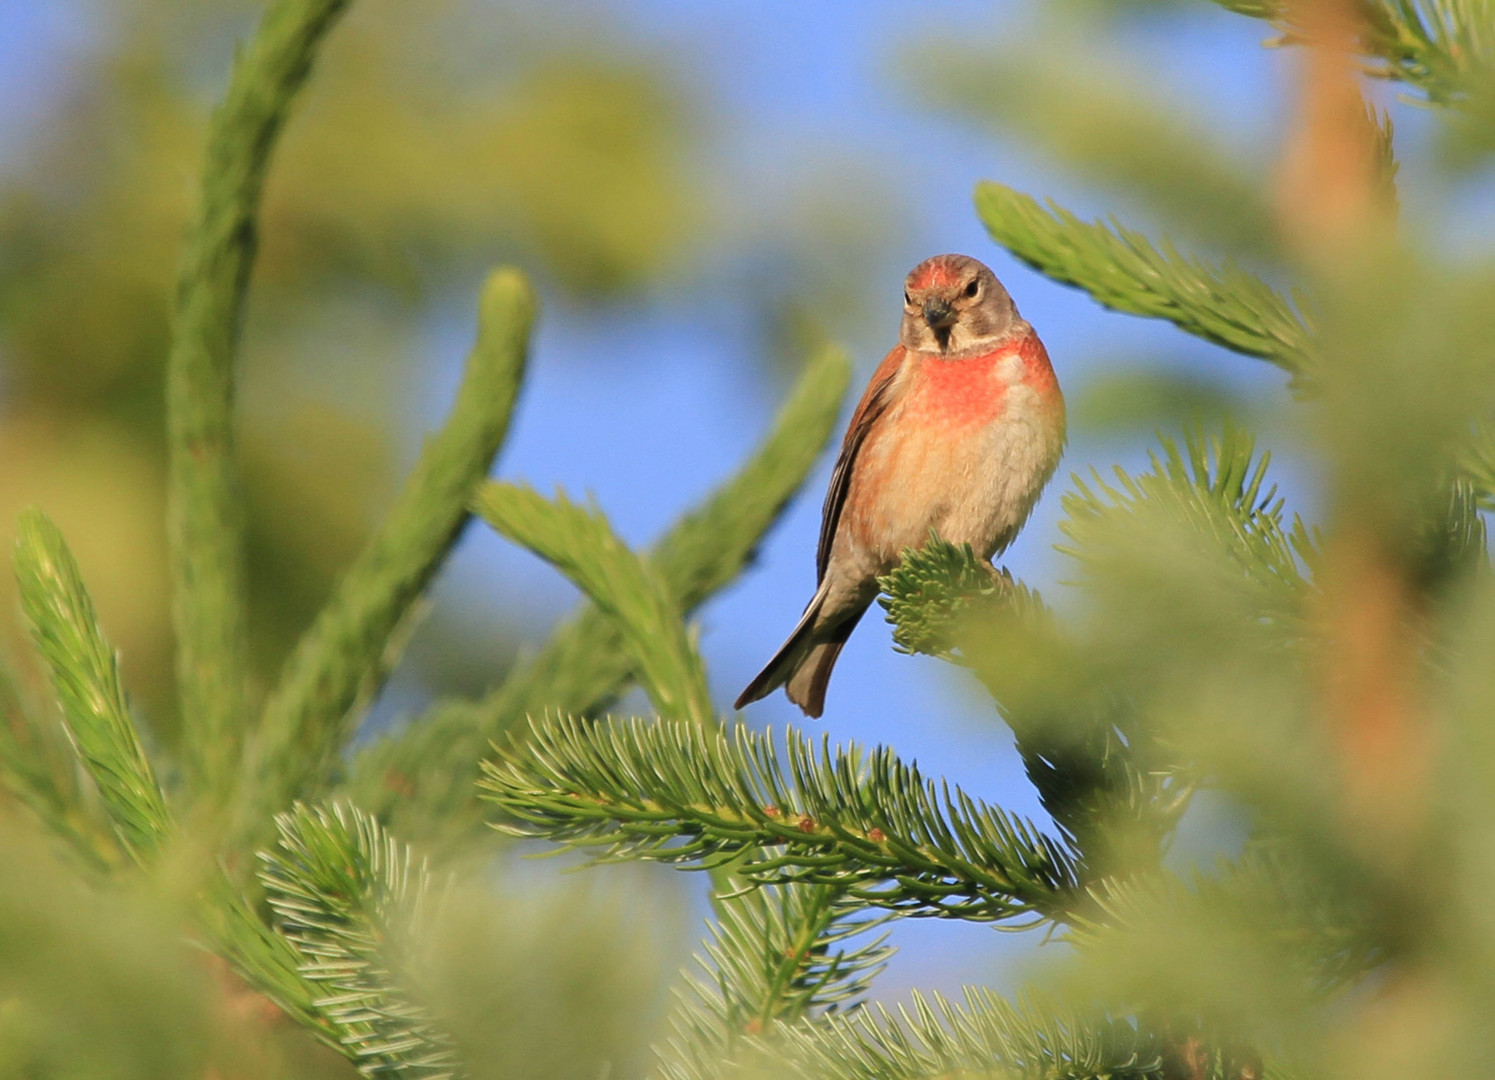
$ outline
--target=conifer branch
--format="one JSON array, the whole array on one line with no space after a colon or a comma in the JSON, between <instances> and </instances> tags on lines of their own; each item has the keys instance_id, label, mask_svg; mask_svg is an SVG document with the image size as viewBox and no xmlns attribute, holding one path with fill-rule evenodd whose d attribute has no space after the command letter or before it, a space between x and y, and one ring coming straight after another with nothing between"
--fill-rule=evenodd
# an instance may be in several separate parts
<instances>
[{"instance_id":1,"label":"conifer branch","mask_svg":"<svg viewBox=\"0 0 1495 1080\"><path fill-rule=\"evenodd\" d=\"M616 621L590 602L560 627L534 656L521 660L501 685L479 701L442 701L398 734L375 740L353 757L351 786L357 803L380 813L418 819L410 827L447 829L476 822L478 762L488 744L546 708L582 714L601 712L636 674ZM801 485L832 434L848 386L850 366L843 352L828 346L813 357L766 435L750 459L704 503L679 519L646 557L683 616L729 582L752 560L759 542Z\"/></svg>"},{"instance_id":2,"label":"conifer branch","mask_svg":"<svg viewBox=\"0 0 1495 1080\"><path fill-rule=\"evenodd\" d=\"M1189 765L1176 758L1130 701L1125 679L1073 677L1092 666L1035 594L1009 579L994 578L973 554L933 538L880 581L897 643L970 666L994 696L1043 803L1078 852L1077 871L1089 888L1121 866L1156 865L1165 839L1188 804L1196 783ZM1182 445L1165 438L1149 472L1134 477L1118 469L1115 483L1078 479L1063 501L1067 516L1060 526L1070 543L1059 549L1076 558L1087 573L1081 584L1112 580L1137 566L1139 542L1150 555L1162 528L1183 529L1189 550L1220 553L1231 588L1250 588L1251 610L1296 641L1310 633L1306 618L1314 586L1306 576L1320 561L1318 538L1298 520L1284 522L1283 502L1265 479L1269 456L1256 457L1250 435L1229 426L1215 439L1189 429ZM1031 692L1035 669L1069 678L1037 694Z\"/></svg>"},{"instance_id":3,"label":"conifer branch","mask_svg":"<svg viewBox=\"0 0 1495 1080\"><path fill-rule=\"evenodd\" d=\"M909 67L931 103L995 125L1066 168L1075 179L1123 193L1135 205L1142 205L1168 232L1232 250L1272 256L1278 254L1267 187L1201 115L1192 115L1183 102L1160 97L1125 68L1109 64L1088 42L1066 43L1062 36L1050 36L1039 49L1017 39L995 52L985 44L973 49L963 40L934 40L910 52Z\"/></svg>"},{"instance_id":4,"label":"conifer branch","mask_svg":"<svg viewBox=\"0 0 1495 1080\"><path fill-rule=\"evenodd\" d=\"M1219 437L1207 437L1198 428L1186 430L1183 450L1173 438L1161 438L1162 457L1150 452L1151 471L1134 477L1117 467L1114 486L1093 471L1089 481L1074 477L1075 489L1062 498L1067 517L1059 526L1071 543L1059 549L1092 570L1113 556L1112 539L1131 526L1164 520L1185 526L1224 554L1240 571L1241 579L1259 586L1260 615L1295 624L1303 617L1303 602L1311 587L1302 567L1312 570L1320 560L1318 538L1296 517L1289 527L1283 516L1284 502L1265 481L1270 454L1256 456L1253 436L1228 424Z\"/></svg>"},{"instance_id":5,"label":"conifer branch","mask_svg":"<svg viewBox=\"0 0 1495 1080\"><path fill-rule=\"evenodd\" d=\"M1477 428L1459 462L1459 468L1462 475L1473 486L1479 510L1487 512L1495 511L1495 425L1485 424Z\"/></svg>"},{"instance_id":6,"label":"conifer branch","mask_svg":"<svg viewBox=\"0 0 1495 1080\"><path fill-rule=\"evenodd\" d=\"M1431 593L1450 583L1466 587L1475 572L1489 567L1486 526L1480 512L1490 493L1464 475L1456 474L1453 479L1436 490L1437 497L1425 506L1410 535L1407 553L1409 567L1420 587Z\"/></svg>"},{"instance_id":7,"label":"conifer branch","mask_svg":"<svg viewBox=\"0 0 1495 1080\"><path fill-rule=\"evenodd\" d=\"M601 860L640 859L713 868L730 863L733 876L760 883L798 882L836 886L851 900L904 914L986 921L1066 919L1078 887L1071 853L1033 826L950 787L939 788L886 748L834 750L787 730L781 759L775 739L737 725L715 732L690 723L633 720L598 722L552 716L532 721L529 738L502 757L484 763L483 795L506 815L495 827L514 836L544 837L569 848L599 850Z\"/></svg>"},{"instance_id":8,"label":"conifer branch","mask_svg":"<svg viewBox=\"0 0 1495 1080\"><path fill-rule=\"evenodd\" d=\"M1390 113L1368 102L1365 107L1367 120L1371 130L1371 140L1374 152L1374 178L1379 200L1394 215L1399 205L1397 178L1400 167L1395 155L1394 123Z\"/></svg>"},{"instance_id":9,"label":"conifer branch","mask_svg":"<svg viewBox=\"0 0 1495 1080\"><path fill-rule=\"evenodd\" d=\"M256 222L269 161L295 97L306 79L318 47L350 0L274 0L235 63L230 88L211 120L198 206L179 273L166 381L169 464L168 534L183 741L188 772L204 781L199 790L225 782L239 761L239 749L247 724L247 680L243 530L239 484L233 453L234 362L244 302L256 248Z\"/></svg>"},{"instance_id":10,"label":"conifer branch","mask_svg":"<svg viewBox=\"0 0 1495 1080\"><path fill-rule=\"evenodd\" d=\"M1452 107L1464 104L1470 93L1489 86L1495 78L1495 7L1486 0L1355 0L1360 50L1375 61L1366 66L1367 75L1402 82L1423 92L1428 103ZM1307 36L1300 7L1289 0L1214 0L1228 10L1267 21L1282 35L1270 45L1302 44Z\"/></svg>"},{"instance_id":11,"label":"conifer branch","mask_svg":"<svg viewBox=\"0 0 1495 1080\"><path fill-rule=\"evenodd\" d=\"M1362 893L1333 872L1344 872L1321 852L1310 854L1297 845L1258 835L1234 861L1219 860L1205 872L1197 870L1187 878L1161 874L1109 880L1093 889L1096 917L1076 919L1066 930L1068 940L1087 951L1118 943L1124 948L1147 947L1148 942L1195 927L1201 938L1223 940L1245 927L1258 944L1281 953L1275 972L1286 981L1296 974L1317 993L1329 994L1354 984L1387 958L1373 931L1375 916Z\"/></svg>"},{"instance_id":12,"label":"conifer branch","mask_svg":"<svg viewBox=\"0 0 1495 1080\"><path fill-rule=\"evenodd\" d=\"M1253 437L1228 423L1217 437L1187 428L1182 445L1165 436L1148 472L1133 476L1117 468L1113 484L1093 474L1089 481L1076 477L1073 490L1062 497L1066 516L1059 526L1069 542L1058 549L1075 558L1083 570L1077 584L1096 591L1145 573L1148 581L1188 579L1194 589L1204 585L1235 599L1251 625L1270 637L1287 662L1315 632L1309 620L1316 588L1312 577L1321 561L1319 537L1299 520L1286 521L1283 501L1267 480L1270 455L1256 455ZM1155 865L1165 839L1189 801L1198 781L1194 764L1178 758L1178 747L1134 704L1129 672L1093 673L1089 682L1059 696L1072 713L1057 724L1043 695L1019 703L1010 718L1046 807L1064 823L1086 856L1089 886L1110 877L1111 852L1121 852L1121 864ZM1051 671L1084 670L1074 644L1059 639L1044 644L1053 658ZM982 675L1000 699L1004 682L1013 678L998 650L990 650Z\"/></svg>"},{"instance_id":13,"label":"conifer branch","mask_svg":"<svg viewBox=\"0 0 1495 1080\"><path fill-rule=\"evenodd\" d=\"M205 946L229 963L245 982L308 1030L315 1037L333 1049L343 1053L342 1030L318 1008L319 988L302 974L303 957L291 942L266 924L226 873L217 873L204 890L197 921Z\"/></svg>"},{"instance_id":14,"label":"conifer branch","mask_svg":"<svg viewBox=\"0 0 1495 1080\"><path fill-rule=\"evenodd\" d=\"M955 662L965 662L960 653L963 629L1002 610L1026 620L1049 617L1040 596L1003 570L993 574L991 567L976 556L969 543L958 547L932 533L922 548L905 550L899 565L878 579L880 604L893 631L894 649L909 654L922 653Z\"/></svg>"},{"instance_id":15,"label":"conifer branch","mask_svg":"<svg viewBox=\"0 0 1495 1080\"><path fill-rule=\"evenodd\" d=\"M1088 886L1122 866L1155 865L1164 839L1187 805L1192 787L1175 766L1152 755L1152 738L1117 695L1072 684L1067 693L1034 698L1024 690L1039 657L1047 670L1082 670L1080 656L1038 594L1003 571L995 576L967 545L958 547L932 535L922 548L905 551L899 565L878 580L896 648L937 656L971 669L993 695L1043 805L1075 849L1077 877Z\"/></svg>"},{"instance_id":16,"label":"conifer branch","mask_svg":"<svg viewBox=\"0 0 1495 1080\"><path fill-rule=\"evenodd\" d=\"M520 273L503 268L489 277L480 300L477 338L448 421L427 444L393 507L338 583L330 600L290 657L264 709L261 729L246 763L245 791L272 779L274 790L257 794L273 810L310 782L325 776L357 719L358 706L378 690L396 658L400 627L456 541L470 514L468 504L503 442L522 377L536 299Z\"/></svg>"},{"instance_id":17,"label":"conifer branch","mask_svg":"<svg viewBox=\"0 0 1495 1080\"><path fill-rule=\"evenodd\" d=\"M1035 593L1004 575L995 576L971 551L933 537L879 581L896 645L970 666L996 698L1043 804L1077 849L1080 879L1090 885L1105 879L1117 864L1154 864L1165 837L1187 805L1195 784L1186 763L1176 761L1130 704L1123 684L1069 682L1063 692L1027 693L1035 661L1052 673L1083 671L1087 664ZM1229 425L1215 438L1190 428L1181 444L1165 438L1150 471L1135 477L1118 469L1115 482L1075 479L1075 489L1062 499L1068 516L1059 526L1070 542L1062 548L1087 570L1085 581L1114 580L1117 568L1136 566L1138 537L1150 544L1160 526L1186 529L1191 549L1223 553L1233 584L1252 588L1252 610L1297 640L1311 633L1305 621L1314 587L1309 576L1321 560L1318 537L1299 520L1285 520L1283 501L1266 479L1269 455L1257 456L1251 436ZM1428 529L1426 563L1463 565L1483 551L1483 528L1469 501L1455 495L1448 514ZM1024 643L1016 661L1010 661L1013 640Z\"/></svg>"},{"instance_id":18,"label":"conifer branch","mask_svg":"<svg viewBox=\"0 0 1495 1080\"><path fill-rule=\"evenodd\" d=\"M412 1000L392 962L390 946L408 921L418 921L429 885L428 869L369 816L344 805L313 809L300 805L276 818L280 836L276 849L261 853L262 881L279 930L301 956L300 974L329 991L312 1004L337 1030L340 1047L366 1077L393 1074L441 1080L462 1074L450 1038L438 1029L424 1008Z\"/></svg>"},{"instance_id":19,"label":"conifer branch","mask_svg":"<svg viewBox=\"0 0 1495 1080\"><path fill-rule=\"evenodd\" d=\"M479 491L473 507L494 530L552 563L618 623L623 633L623 643L642 684L661 716L702 725L715 721L702 662L672 601L657 573L619 540L600 511L573 504L561 493L549 501L528 487L490 482Z\"/></svg>"},{"instance_id":20,"label":"conifer branch","mask_svg":"<svg viewBox=\"0 0 1495 1080\"><path fill-rule=\"evenodd\" d=\"M31 702L25 700L9 666L0 657L0 781L46 830L65 841L72 853L91 871L105 871L119 856L113 825L95 820L80 789L74 754L67 741L66 730L49 711L45 717L38 715Z\"/></svg>"},{"instance_id":21,"label":"conifer branch","mask_svg":"<svg viewBox=\"0 0 1495 1080\"><path fill-rule=\"evenodd\" d=\"M671 1020L674 1035L659 1049L659 1074L669 1080L707 1080L718 1076L742 1054L750 1039L764 1035L779 1023L794 1023L814 1015L829 1015L855 1005L892 952L883 933L866 941L865 936L883 926L891 915L867 916L857 905L847 905L834 887L807 885L765 886L740 895L723 908L705 946L707 958L696 958L708 974L705 978L688 975ZM864 938L852 948L844 947L852 938Z\"/></svg>"},{"instance_id":22,"label":"conifer branch","mask_svg":"<svg viewBox=\"0 0 1495 1080\"><path fill-rule=\"evenodd\" d=\"M127 706L116 655L104 639L77 564L57 528L41 513L32 509L20 516L14 562L21 599L34 643L46 664L77 759L93 780L124 850L138 861L143 861L171 829L171 815Z\"/></svg>"},{"instance_id":23,"label":"conifer branch","mask_svg":"<svg viewBox=\"0 0 1495 1080\"><path fill-rule=\"evenodd\" d=\"M1314 351L1308 327L1287 299L1260 279L1229 262L1216 266L1179 254L1166 239L1158 249L1147 238L1116 223L1085 223L1050 200L1046 208L1030 197L994 182L981 182L975 196L977 211L993 238L1022 261L1055 280L1082 289L1107 308L1136 315L1168 320L1187 332L1234 351L1268 360L1301 381L1312 376Z\"/></svg>"},{"instance_id":24,"label":"conifer branch","mask_svg":"<svg viewBox=\"0 0 1495 1080\"><path fill-rule=\"evenodd\" d=\"M1030 998L1011 1004L985 988L966 988L963 1006L934 993L929 999L915 991L910 1006L899 1006L896 1015L881 1005L811 1024L781 1025L776 1045L791 1074L806 1080L928 1080L954 1076L969 1077L1060 1076L1073 1080L1159 1080L1166 1074L1163 1040L1123 1019L1079 1011Z\"/></svg>"}]
</instances>

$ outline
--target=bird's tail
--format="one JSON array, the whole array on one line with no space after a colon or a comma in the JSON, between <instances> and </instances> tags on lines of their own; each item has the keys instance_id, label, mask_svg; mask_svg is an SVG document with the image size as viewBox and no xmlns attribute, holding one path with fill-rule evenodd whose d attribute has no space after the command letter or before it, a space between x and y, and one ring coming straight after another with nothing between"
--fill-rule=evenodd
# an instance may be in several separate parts
<instances>
[{"instance_id":1,"label":"bird's tail","mask_svg":"<svg viewBox=\"0 0 1495 1080\"><path fill-rule=\"evenodd\" d=\"M788 638L764 668L743 691L734 704L737 709L767 696L780 687L785 687L787 696L810 717L817 718L822 714L827 686L838 655L861 617L861 610L828 629L821 625L822 608L829 591L829 582L823 582Z\"/></svg>"}]
</instances>

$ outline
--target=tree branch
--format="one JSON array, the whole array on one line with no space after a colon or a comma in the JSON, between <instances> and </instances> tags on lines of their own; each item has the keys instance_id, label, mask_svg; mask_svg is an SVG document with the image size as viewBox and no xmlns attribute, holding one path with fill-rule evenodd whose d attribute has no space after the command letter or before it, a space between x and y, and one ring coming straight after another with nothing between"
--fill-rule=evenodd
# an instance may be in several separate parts
<instances>
[{"instance_id":1,"label":"tree branch","mask_svg":"<svg viewBox=\"0 0 1495 1080\"><path fill-rule=\"evenodd\" d=\"M330 600L290 657L266 705L260 729L247 758L243 785L256 805L273 810L284 805L307 784L325 777L357 720L359 709L381 686L397 656L398 630L457 540L470 515L468 504L503 442L521 381L536 301L527 282L516 270L499 270L487 281L480 305L477 339L450 415L440 431L429 442L385 519L341 578Z\"/></svg>"},{"instance_id":2,"label":"tree branch","mask_svg":"<svg viewBox=\"0 0 1495 1080\"><path fill-rule=\"evenodd\" d=\"M229 91L211 119L198 210L188 238L178 281L166 382L169 462L168 525L178 677L186 766L201 793L226 786L247 726L244 558L239 484L233 453L234 361L246 292L256 247L256 221L269 162L293 100L306 79L318 46L350 0L275 0L236 63Z\"/></svg>"}]
</instances>

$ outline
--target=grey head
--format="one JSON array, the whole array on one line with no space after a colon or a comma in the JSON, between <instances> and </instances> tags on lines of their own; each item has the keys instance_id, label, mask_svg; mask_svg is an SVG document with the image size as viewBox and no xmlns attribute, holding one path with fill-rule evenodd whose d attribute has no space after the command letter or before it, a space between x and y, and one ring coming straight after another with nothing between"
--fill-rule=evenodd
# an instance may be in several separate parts
<instances>
[{"instance_id":1,"label":"grey head","mask_svg":"<svg viewBox=\"0 0 1495 1080\"><path fill-rule=\"evenodd\" d=\"M1010 295L989 268L974 258L953 253L931 257L914 268L905 279L904 310L899 340L906 349L957 358L985 354L1023 324Z\"/></svg>"}]
</instances>

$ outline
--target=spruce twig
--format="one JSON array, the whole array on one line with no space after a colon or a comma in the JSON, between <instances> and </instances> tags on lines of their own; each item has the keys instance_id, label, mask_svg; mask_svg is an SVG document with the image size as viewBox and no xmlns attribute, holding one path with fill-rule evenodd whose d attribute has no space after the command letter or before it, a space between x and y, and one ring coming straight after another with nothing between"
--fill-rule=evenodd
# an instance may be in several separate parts
<instances>
[{"instance_id":1,"label":"spruce twig","mask_svg":"<svg viewBox=\"0 0 1495 1080\"><path fill-rule=\"evenodd\" d=\"M601 860L639 859L714 868L730 864L732 874L749 882L831 884L857 902L906 914L993 922L1022 918L1065 919L1076 896L1077 881L1071 852L1030 824L948 786L938 786L882 746L865 753L856 747L832 750L788 730L782 744L739 725L713 732L689 723L641 720L596 722L553 716L533 721L529 738L506 755L484 764L483 794L505 813L497 828L513 835L543 837L566 847L597 851Z\"/></svg>"},{"instance_id":2,"label":"spruce twig","mask_svg":"<svg viewBox=\"0 0 1495 1080\"><path fill-rule=\"evenodd\" d=\"M899 1006L895 1014L881 1005L844 1017L833 1017L820 1024L783 1025L779 1052L791 1075L808 1080L928 1080L947 1077L1061 1076L1073 1080L1160 1080L1165 1076L1164 1041L1123 1018L1081 1011L1031 996L1011 1004L986 988L967 987L963 1006L936 994L927 997L915 992L909 1006Z\"/></svg>"},{"instance_id":3,"label":"spruce twig","mask_svg":"<svg viewBox=\"0 0 1495 1080\"><path fill-rule=\"evenodd\" d=\"M1080 647L1070 640L1038 594L1003 571L996 575L966 546L957 547L933 535L921 549L905 551L900 565L878 580L896 647L937 656L972 669L994 697L1043 805L1075 849L1077 877L1088 886L1123 867L1156 863L1163 840L1187 805L1190 786L1158 752L1151 734L1119 695L1077 684L1063 695L1029 693L1035 667L1051 673L1082 668Z\"/></svg>"},{"instance_id":4,"label":"spruce twig","mask_svg":"<svg viewBox=\"0 0 1495 1080\"><path fill-rule=\"evenodd\" d=\"M1088 479L1074 477L1075 489L1063 497L1066 518L1059 526L1070 542L1059 548L1089 570L1114 557L1112 539L1135 532L1135 523L1164 519L1181 524L1226 555L1239 570L1242 580L1261 590L1262 610L1293 628L1306 616L1304 604L1313 587L1305 573L1320 562L1319 537L1298 518L1288 523L1284 516L1284 501L1266 479L1270 454L1256 455L1254 436L1228 424L1219 436L1211 438L1195 427L1186 430L1182 448L1174 438L1160 438L1161 454L1150 451L1151 470L1133 477L1118 467L1111 483L1094 471Z\"/></svg>"},{"instance_id":5,"label":"spruce twig","mask_svg":"<svg viewBox=\"0 0 1495 1080\"><path fill-rule=\"evenodd\" d=\"M883 933L867 939L888 921L889 915L866 915L858 905L847 903L832 886L765 886L742 895L724 910L705 945L707 958L697 957L707 976L688 975L671 1022L673 1034L658 1050L660 1075L668 1080L713 1080L735 1065L754 1041L770 1034L776 1026L855 1009L892 952Z\"/></svg>"},{"instance_id":6,"label":"spruce twig","mask_svg":"<svg viewBox=\"0 0 1495 1080\"><path fill-rule=\"evenodd\" d=\"M258 805L274 809L307 785L324 779L357 719L358 706L377 692L397 656L390 642L458 538L469 517L468 501L486 474L506 434L523 373L535 298L522 274L508 269L495 272L485 286L480 305L477 338L451 413L443 428L430 440L386 517L340 580L331 598L288 661L265 707L258 738L251 745L244 780L246 792L254 792L257 781L271 789L257 792Z\"/></svg>"},{"instance_id":7,"label":"spruce twig","mask_svg":"<svg viewBox=\"0 0 1495 1080\"><path fill-rule=\"evenodd\" d=\"M1136 315L1168 320L1187 332L1234 351L1268 360L1292 375L1296 386L1311 378L1316 363L1309 328L1292 303L1259 278L1228 262L1218 266L1181 255L1165 240L1160 249L1143 236L1116 223L1086 223L1049 200L1046 208L1030 197L997 183L981 182L975 192L976 209L993 238L1024 262L1053 279L1083 289L1105 307Z\"/></svg>"},{"instance_id":8,"label":"spruce twig","mask_svg":"<svg viewBox=\"0 0 1495 1080\"><path fill-rule=\"evenodd\" d=\"M280 838L275 848L261 853L262 881L280 933L302 957L301 976L326 990L312 1005L338 1032L338 1042L364 1076L396 1075L432 1080L448 1080L463 1075L450 1038L412 998L390 952L406 923L416 925L428 912L429 868L371 818L352 807L311 808L299 805L276 818Z\"/></svg>"},{"instance_id":9,"label":"spruce twig","mask_svg":"<svg viewBox=\"0 0 1495 1080\"><path fill-rule=\"evenodd\" d=\"M18 522L15 565L22 603L36 647L45 660L74 751L95 784L124 851L142 863L171 830L171 814L129 712L120 678L117 656L104 639L77 564L57 528L39 511L25 512Z\"/></svg>"},{"instance_id":10,"label":"spruce twig","mask_svg":"<svg viewBox=\"0 0 1495 1080\"><path fill-rule=\"evenodd\" d=\"M374 740L353 757L351 787L358 803L380 813L419 818L411 827L444 830L476 824L478 763L486 747L546 708L591 715L605 708L636 674L617 622L589 601L532 656L521 660L505 681L481 700L440 702L399 733ZM766 435L749 460L704 503L681 517L649 552L647 560L683 616L741 572L831 438L849 380L850 367L842 351L827 346L813 357Z\"/></svg>"},{"instance_id":11,"label":"spruce twig","mask_svg":"<svg viewBox=\"0 0 1495 1080\"><path fill-rule=\"evenodd\" d=\"M315 1038L340 1053L345 1051L341 1030L318 1006L319 990L302 972L303 958L290 941L266 922L227 873L221 872L212 875L203 891L197 914L198 929L206 946L230 964L243 980L309 1031Z\"/></svg>"},{"instance_id":12,"label":"spruce twig","mask_svg":"<svg viewBox=\"0 0 1495 1080\"><path fill-rule=\"evenodd\" d=\"M878 579L879 603L893 628L894 649L909 654L920 653L958 662L961 632L971 621L1010 602L1041 606L1035 595L1014 580L1005 571L995 572L975 555L969 543L958 547L932 533L922 548L905 550L898 566Z\"/></svg>"},{"instance_id":13,"label":"spruce twig","mask_svg":"<svg viewBox=\"0 0 1495 1080\"><path fill-rule=\"evenodd\" d=\"M114 828L91 811L80 784L75 756L56 714L24 696L9 666L0 657L0 777L9 791L47 830L64 841L85 867L95 872L108 870L119 855Z\"/></svg>"},{"instance_id":14,"label":"spruce twig","mask_svg":"<svg viewBox=\"0 0 1495 1080\"><path fill-rule=\"evenodd\" d=\"M293 100L308 76L316 50L350 0L274 0L235 65L229 91L211 119L198 206L179 273L166 381L169 464L168 535L185 763L199 793L227 791L247 726L247 674L242 503L233 452L234 359L257 238L257 218L267 169Z\"/></svg>"},{"instance_id":15,"label":"spruce twig","mask_svg":"<svg viewBox=\"0 0 1495 1080\"><path fill-rule=\"evenodd\" d=\"M490 482L481 489L473 503L477 513L496 531L552 563L589 596L598 607L616 620L623 634L623 646L660 715L704 726L716 720L702 662L658 573L619 540L599 510L577 506L560 493L551 501L526 487Z\"/></svg>"},{"instance_id":16,"label":"spruce twig","mask_svg":"<svg viewBox=\"0 0 1495 1080\"><path fill-rule=\"evenodd\" d=\"M1373 77L1397 81L1420 90L1430 105L1461 107L1468 103L1471 93L1487 89L1495 77L1495 7L1486 0L1354 0L1359 49L1372 60L1365 72ZM1302 44L1307 38L1301 7L1289 0L1214 0L1223 8L1268 22L1282 35L1272 45Z\"/></svg>"}]
</instances>

